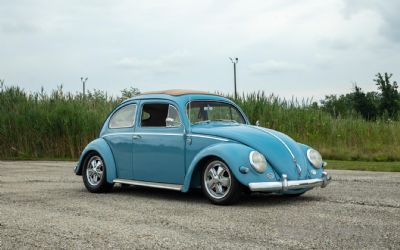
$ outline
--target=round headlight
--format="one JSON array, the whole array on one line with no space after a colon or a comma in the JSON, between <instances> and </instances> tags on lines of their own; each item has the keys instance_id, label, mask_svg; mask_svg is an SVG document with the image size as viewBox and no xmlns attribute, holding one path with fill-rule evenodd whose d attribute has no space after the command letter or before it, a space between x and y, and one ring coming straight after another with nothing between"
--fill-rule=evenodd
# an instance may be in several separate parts
<instances>
[{"instance_id":1,"label":"round headlight","mask_svg":"<svg viewBox=\"0 0 400 250\"><path fill-rule=\"evenodd\" d=\"M264 156L260 153L256 151L252 151L249 156L250 162L252 166L257 172L262 173L266 170L267 166L267 162Z\"/></svg>"},{"instance_id":2,"label":"round headlight","mask_svg":"<svg viewBox=\"0 0 400 250\"><path fill-rule=\"evenodd\" d=\"M317 151L313 149L308 149L307 152L307 157L311 164L316 168L321 168L323 166L323 162L321 154Z\"/></svg>"}]
</instances>

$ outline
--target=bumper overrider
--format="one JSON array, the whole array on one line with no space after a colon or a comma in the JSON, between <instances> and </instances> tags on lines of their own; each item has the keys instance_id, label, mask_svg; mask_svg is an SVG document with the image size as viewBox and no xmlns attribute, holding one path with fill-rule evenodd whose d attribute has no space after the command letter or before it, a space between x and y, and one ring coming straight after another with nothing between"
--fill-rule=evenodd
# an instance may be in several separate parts
<instances>
[{"instance_id":1,"label":"bumper overrider","mask_svg":"<svg viewBox=\"0 0 400 250\"><path fill-rule=\"evenodd\" d=\"M306 189L311 189L315 187L319 187L323 188L327 186L331 180L330 176L327 172L323 172L321 178L310 179L304 180L299 180L287 181L287 175L283 174L282 177L282 181L278 182L259 182L249 183L249 187L251 191L268 192L285 192L289 190Z\"/></svg>"}]
</instances>

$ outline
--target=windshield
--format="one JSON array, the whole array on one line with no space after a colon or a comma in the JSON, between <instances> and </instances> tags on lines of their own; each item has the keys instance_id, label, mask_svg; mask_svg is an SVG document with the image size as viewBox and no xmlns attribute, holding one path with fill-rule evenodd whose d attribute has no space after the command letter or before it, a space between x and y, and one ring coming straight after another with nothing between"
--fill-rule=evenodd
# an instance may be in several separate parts
<instances>
[{"instance_id":1,"label":"windshield","mask_svg":"<svg viewBox=\"0 0 400 250\"><path fill-rule=\"evenodd\" d=\"M187 114L189 119L192 124L206 123L213 122L221 122L238 123L242 124L246 123L242 115L237 108L232 105L228 103L215 101L191 101L187 106Z\"/></svg>"}]
</instances>

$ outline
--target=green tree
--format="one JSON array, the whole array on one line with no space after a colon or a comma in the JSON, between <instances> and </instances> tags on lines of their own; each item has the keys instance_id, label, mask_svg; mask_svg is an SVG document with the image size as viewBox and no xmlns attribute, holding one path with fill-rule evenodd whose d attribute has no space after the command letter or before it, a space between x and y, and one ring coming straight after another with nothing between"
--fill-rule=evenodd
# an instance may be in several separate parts
<instances>
[{"instance_id":1,"label":"green tree","mask_svg":"<svg viewBox=\"0 0 400 250\"><path fill-rule=\"evenodd\" d=\"M380 95L381 99L379 107L380 114L382 115L386 113L389 117L393 119L397 119L400 108L400 96L398 90L398 86L396 80L391 83L390 78L394 75L392 74L384 73L384 76L379 72L376 76L375 82L381 92Z\"/></svg>"},{"instance_id":2,"label":"green tree","mask_svg":"<svg viewBox=\"0 0 400 250\"><path fill-rule=\"evenodd\" d=\"M322 107L323 110L331 114L334 118L341 117L345 117L349 116L354 112L353 103L352 93L344 95L336 96L338 95L329 95L325 96L325 99L321 101Z\"/></svg>"},{"instance_id":3,"label":"green tree","mask_svg":"<svg viewBox=\"0 0 400 250\"><path fill-rule=\"evenodd\" d=\"M363 92L361 88L356 85L355 84L354 91L352 94L352 103L354 110L358 113L366 120L376 120L377 114L378 116L377 109L377 105L378 101L377 96L375 92L369 92L366 94Z\"/></svg>"},{"instance_id":4,"label":"green tree","mask_svg":"<svg viewBox=\"0 0 400 250\"><path fill-rule=\"evenodd\" d=\"M121 101L138 95L140 94L140 90L138 88L130 87L131 88L126 88L122 90L121 91L122 96L120 97Z\"/></svg>"}]
</instances>

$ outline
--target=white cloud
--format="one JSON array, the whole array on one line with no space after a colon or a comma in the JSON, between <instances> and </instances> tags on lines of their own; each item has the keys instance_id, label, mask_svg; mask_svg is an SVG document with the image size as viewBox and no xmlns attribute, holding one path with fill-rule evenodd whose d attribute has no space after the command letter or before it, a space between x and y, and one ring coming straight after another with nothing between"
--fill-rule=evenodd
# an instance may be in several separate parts
<instances>
[{"instance_id":1,"label":"white cloud","mask_svg":"<svg viewBox=\"0 0 400 250\"><path fill-rule=\"evenodd\" d=\"M132 70L137 72L148 73L148 74L155 73L165 74L172 73L179 73L182 69L186 62L187 64L189 54L185 51L180 51L167 55L156 58L150 58L146 59L134 57L125 57L115 62L115 67L126 70Z\"/></svg>"},{"instance_id":2,"label":"white cloud","mask_svg":"<svg viewBox=\"0 0 400 250\"><path fill-rule=\"evenodd\" d=\"M261 74L276 73L280 72L297 71L302 71L307 69L305 65L286 62L284 61L273 60L269 60L264 62L252 64L248 67L251 74Z\"/></svg>"},{"instance_id":3,"label":"white cloud","mask_svg":"<svg viewBox=\"0 0 400 250\"><path fill-rule=\"evenodd\" d=\"M39 31L40 29L41 28L37 27L31 23L25 22L20 22L12 20L5 20L1 22L0 23L0 30L7 34L20 34L31 33Z\"/></svg>"},{"instance_id":4,"label":"white cloud","mask_svg":"<svg viewBox=\"0 0 400 250\"><path fill-rule=\"evenodd\" d=\"M0 78L5 78L7 83L17 83L29 90L35 90L37 85L50 89L63 81L67 90L75 91L80 85L79 78L83 75L89 76L89 84L116 94L133 83L142 90L162 88L186 88L225 92L232 92L232 64L227 57L239 57L238 72L238 86L241 91L260 90L272 91L279 96L302 91L311 95L330 94L325 91L340 92L350 86L352 82L365 83L362 89L375 88L371 80L378 71L392 72L397 81L400 77L400 62L397 57L400 47L399 0L309 0L305 1L271 0L245 0L197 1L173 0L138 1L134 0L50 1L45 0L29 1L16 0L0 2L0 33L2 45L0 49Z\"/></svg>"}]
</instances>

